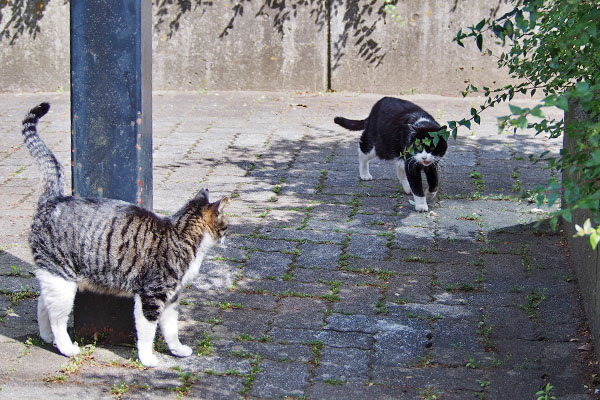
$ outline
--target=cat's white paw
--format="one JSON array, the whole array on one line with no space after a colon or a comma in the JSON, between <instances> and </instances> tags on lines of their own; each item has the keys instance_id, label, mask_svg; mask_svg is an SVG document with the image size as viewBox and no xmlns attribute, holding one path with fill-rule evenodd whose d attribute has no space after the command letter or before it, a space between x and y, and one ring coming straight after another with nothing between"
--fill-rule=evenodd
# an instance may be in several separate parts
<instances>
[{"instance_id":1,"label":"cat's white paw","mask_svg":"<svg viewBox=\"0 0 600 400\"><path fill-rule=\"evenodd\" d=\"M154 367L158 365L158 359L154 354L150 353L151 354L147 354L140 353L138 356L141 363L146 367Z\"/></svg>"},{"instance_id":2,"label":"cat's white paw","mask_svg":"<svg viewBox=\"0 0 600 400\"><path fill-rule=\"evenodd\" d=\"M428 206L426 201L426 197L424 197L414 196L415 210L419 212L427 212L428 210Z\"/></svg>"},{"instance_id":3,"label":"cat's white paw","mask_svg":"<svg viewBox=\"0 0 600 400\"><path fill-rule=\"evenodd\" d=\"M365 174L362 174L360 177L361 180L368 181L373 180L373 178L371 174L369 173Z\"/></svg>"},{"instance_id":4,"label":"cat's white paw","mask_svg":"<svg viewBox=\"0 0 600 400\"><path fill-rule=\"evenodd\" d=\"M415 205L415 210L419 212L426 212L428 211L428 207L427 204L423 204L419 205Z\"/></svg>"},{"instance_id":5,"label":"cat's white paw","mask_svg":"<svg viewBox=\"0 0 600 400\"><path fill-rule=\"evenodd\" d=\"M170 350L173 355L179 357L186 357L190 356L193 352L192 348L186 345L181 345L180 347L176 348Z\"/></svg>"},{"instance_id":6,"label":"cat's white paw","mask_svg":"<svg viewBox=\"0 0 600 400\"><path fill-rule=\"evenodd\" d=\"M72 357L77 355L80 353L80 349L77 345L73 344L69 344L58 347L58 348L61 354L68 357Z\"/></svg>"}]
</instances>

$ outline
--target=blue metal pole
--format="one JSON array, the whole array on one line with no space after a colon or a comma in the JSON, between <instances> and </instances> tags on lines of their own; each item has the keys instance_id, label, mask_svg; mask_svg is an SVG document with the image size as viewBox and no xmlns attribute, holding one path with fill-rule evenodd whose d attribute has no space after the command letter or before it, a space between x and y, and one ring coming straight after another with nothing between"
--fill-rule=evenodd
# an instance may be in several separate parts
<instances>
[{"instance_id":1,"label":"blue metal pole","mask_svg":"<svg viewBox=\"0 0 600 400\"><path fill-rule=\"evenodd\" d=\"M152 205L151 57L151 22L152 0L71 0L70 5L72 169L72 188L74 196L87 197L103 197L123 200L151 209ZM82 292L76 298L74 316L75 330L84 336L103 335L113 342L128 341L133 332L133 304L131 300Z\"/></svg>"}]
</instances>

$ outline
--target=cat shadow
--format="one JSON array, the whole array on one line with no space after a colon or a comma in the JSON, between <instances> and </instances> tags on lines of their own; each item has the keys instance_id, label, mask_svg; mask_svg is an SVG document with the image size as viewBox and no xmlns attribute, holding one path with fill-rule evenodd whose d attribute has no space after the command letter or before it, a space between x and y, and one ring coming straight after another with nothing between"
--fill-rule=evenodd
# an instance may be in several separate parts
<instances>
[{"instance_id":1,"label":"cat shadow","mask_svg":"<svg viewBox=\"0 0 600 400\"><path fill-rule=\"evenodd\" d=\"M33 336L37 337L37 299L39 292L39 284L33 273L34 266L9 252L0 250L0 336L6 336L22 342Z\"/></svg>"}]
</instances>

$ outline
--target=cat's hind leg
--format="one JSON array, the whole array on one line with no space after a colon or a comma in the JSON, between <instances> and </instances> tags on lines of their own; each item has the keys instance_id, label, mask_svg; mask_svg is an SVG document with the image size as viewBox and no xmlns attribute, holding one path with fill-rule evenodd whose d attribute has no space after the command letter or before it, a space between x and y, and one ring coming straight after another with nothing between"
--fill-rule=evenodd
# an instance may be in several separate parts
<instances>
[{"instance_id":1,"label":"cat's hind leg","mask_svg":"<svg viewBox=\"0 0 600 400\"><path fill-rule=\"evenodd\" d=\"M149 305L144 305L140 295L135 295L134 300L134 315L137 338L138 357L140 361L144 366L151 367L158 365L158 358L153 353L153 343L156 331L157 323L158 323L157 319L151 320L147 319L144 313L144 307L147 311L149 309Z\"/></svg>"},{"instance_id":2,"label":"cat's hind leg","mask_svg":"<svg viewBox=\"0 0 600 400\"><path fill-rule=\"evenodd\" d=\"M359 174L361 180L372 180L373 178L369 171L369 163L372 159L376 158L375 149L373 146L369 151L365 152L363 150L363 145L359 145L358 149L359 163Z\"/></svg>"},{"instance_id":3,"label":"cat's hind leg","mask_svg":"<svg viewBox=\"0 0 600 400\"><path fill-rule=\"evenodd\" d=\"M37 317L40 337L47 343L53 343L54 339L54 336L51 329L50 321L47 307L45 301L44 292L41 293L38 299L37 310Z\"/></svg>"},{"instance_id":4,"label":"cat's hind leg","mask_svg":"<svg viewBox=\"0 0 600 400\"><path fill-rule=\"evenodd\" d=\"M174 302L167 306L162 313L159 319L159 323L163 337L173 355L180 357L187 357L191 355L193 351L190 347L182 344L179 339L178 330L178 303Z\"/></svg>"},{"instance_id":5,"label":"cat's hind leg","mask_svg":"<svg viewBox=\"0 0 600 400\"><path fill-rule=\"evenodd\" d=\"M405 170L405 161L401 159L398 159L396 165L397 175L405 193L406 194L411 194L412 192Z\"/></svg>"},{"instance_id":6,"label":"cat's hind leg","mask_svg":"<svg viewBox=\"0 0 600 400\"><path fill-rule=\"evenodd\" d=\"M61 354L70 357L80 353L79 347L72 342L67 331L67 325L70 313L71 313L77 289L77 283L63 279L44 270L39 270L35 273L41 285L41 306L38 302L38 323L40 327L40 334L44 340L50 339L45 319L47 314L47 321L53 336L54 342Z\"/></svg>"}]
</instances>

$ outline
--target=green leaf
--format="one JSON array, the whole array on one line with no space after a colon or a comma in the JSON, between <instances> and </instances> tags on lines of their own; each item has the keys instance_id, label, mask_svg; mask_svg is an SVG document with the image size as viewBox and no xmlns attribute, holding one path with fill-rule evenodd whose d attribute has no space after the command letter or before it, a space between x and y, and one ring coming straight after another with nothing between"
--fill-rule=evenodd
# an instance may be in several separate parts
<instances>
[{"instance_id":1,"label":"green leaf","mask_svg":"<svg viewBox=\"0 0 600 400\"><path fill-rule=\"evenodd\" d=\"M483 36L480 34L478 34L476 39L476 43L479 50L482 51L483 43Z\"/></svg>"},{"instance_id":2,"label":"green leaf","mask_svg":"<svg viewBox=\"0 0 600 400\"><path fill-rule=\"evenodd\" d=\"M475 28L475 30L480 31L484 27L486 23L486 19L484 19L480 21Z\"/></svg>"},{"instance_id":3,"label":"green leaf","mask_svg":"<svg viewBox=\"0 0 600 400\"><path fill-rule=\"evenodd\" d=\"M591 245L593 250L596 250L596 248L598 244L600 241L600 235L597 233L592 233L594 234L590 235L590 243Z\"/></svg>"},{"instance_id":4,"label":"green leaf","mask_svg":"<svg viewBox=\"0 0 600 400\"><path fill-rule=\"evenodd\" d=\"M555 231L557 227L558 220L557 217L552 217L549 221L549 223L552 229L553 230Z\"/></svg>"},{"instance_id":5,"label":"green leaf","mask_svg":"<svg viewBox=\"0 0 600 400\"><path fill-rule=\"evenodd\" d=\"M531 110L531 114L536 117L540 118L544 118L545 117L543 113L543 112L539 106L537 106Z\"/></svg>"},{"instance_id":6,"label":"green leaf","mask_svg":"<svg viewBox=\"0 0 600 400\"><path fill-rule=\"evenodd\" d=\"M565 111L568 111L569 106L567 97L563 95L563 96L558 97L556 102L556 106L561 109Z\"/></svg>"},{"instance_id":7,"label":"green leaf","mask_svg":"<svg viewBox=\"0 0 600 400\"><path fill-rule=\"evenodd\" d=\"M515 115L519 115L523 114L524 110L524 109L519 107L512 104L509 104L509 108L512 114Z\"/></svg>"}]
</instances>

